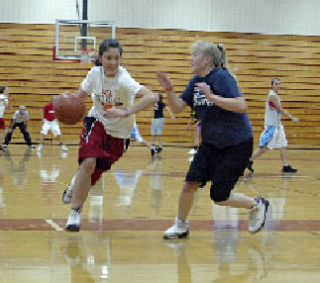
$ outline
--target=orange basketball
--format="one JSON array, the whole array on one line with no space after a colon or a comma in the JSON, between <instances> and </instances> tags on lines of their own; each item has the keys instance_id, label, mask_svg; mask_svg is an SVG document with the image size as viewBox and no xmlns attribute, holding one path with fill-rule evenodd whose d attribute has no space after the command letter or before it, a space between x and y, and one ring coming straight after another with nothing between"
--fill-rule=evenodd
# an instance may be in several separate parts
<instances>
[{"instance_id":1,"label":"orange basketball","mask_svg":"<svg viewBox=\"0 0 320 283\"><path fill-rule=\"evenodd\" d=\"M68 93L64 93L53 97L53 104L55 112L56 118L61 122L65 124L72 125L77 123L82 120L85 114L85 106L83 100L74 94Z\"/></svg>"}]
</instances>

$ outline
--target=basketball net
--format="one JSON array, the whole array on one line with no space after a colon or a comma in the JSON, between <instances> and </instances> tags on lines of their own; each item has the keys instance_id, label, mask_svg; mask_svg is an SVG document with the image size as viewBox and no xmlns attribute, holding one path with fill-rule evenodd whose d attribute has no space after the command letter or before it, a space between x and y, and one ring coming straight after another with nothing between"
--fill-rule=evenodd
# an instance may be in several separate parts
<instances>
[{"instance_id":1,"label":"basketball net","mask_svg":"<svg viewBox=\"0 0 320 283\"><path fill-rule=\"evenodd\" d=\"M80 63L83 64L89 64L91 63L91 59L94 53L94 50L93 49L89 49L83 48L82 50L81 48L80 57Z\"/></svg>"}]
</instances>

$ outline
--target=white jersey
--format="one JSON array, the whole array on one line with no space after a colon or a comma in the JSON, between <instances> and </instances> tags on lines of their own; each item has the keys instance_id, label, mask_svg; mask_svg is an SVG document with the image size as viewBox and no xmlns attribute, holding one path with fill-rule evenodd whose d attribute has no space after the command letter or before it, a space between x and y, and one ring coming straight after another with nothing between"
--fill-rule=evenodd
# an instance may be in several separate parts
<instances>
[{"instance_id":1,"label":"white jersey","mask_svg":"<svg viewBox=\"0 0 320 283\"><path fill-rule=\"evenodd\" d=\"M0 94L0 118L3 118L4 117L4 113L5 109L8 105L8 99L4 94Z\"/></svg>"},{"instance_id":2,"label":"white jersey","mask_svg":"<svg viewBox=\"0 0 320 283\"><path fill-rule=\"evenodd\" d=\"M118 74L114 77L107 78L104 74L104 70L103 66L96 66L91 68L81 85L82 90L88 93L92 93L91 96L93 101L93 105L88 114L89 117L94 117L100 121L103 124L106 131L111 136L124 139L129 138L134 124L135 116L131 115L126 118L105 118L105 109L116 108L124 109L129 107L134 104L134 98L143 86L134 80L126 69L120 66L119 69Z\"/></svg>"},{"instance_id":3,"label":"white jersey","mask_svg":"<svg viewBox=\"0 0 320 283\"><path fill-rule=\"evenodd\" d=\"M27 122L29 119L29 115L28 111L25 110L23 114L19 112L21 111L19 110L18 110L14 113L13 118L14 120L15 118L15 122L18 123Z\"/></svg>"},{"instance_id":4,"label":"white jersey","mask_svg":"<svg viewBox=\"0 0 320 283\"><path fill-rule=\"evenodd\" d=\"M281 123L281 113L276 107L272 107L270 99L271 96L275 96L279 103L281 103L279 95L273 90L270 90L270 91L267 98L265 109L265 126L279 126Z\"/></svg>"}]
</instances>

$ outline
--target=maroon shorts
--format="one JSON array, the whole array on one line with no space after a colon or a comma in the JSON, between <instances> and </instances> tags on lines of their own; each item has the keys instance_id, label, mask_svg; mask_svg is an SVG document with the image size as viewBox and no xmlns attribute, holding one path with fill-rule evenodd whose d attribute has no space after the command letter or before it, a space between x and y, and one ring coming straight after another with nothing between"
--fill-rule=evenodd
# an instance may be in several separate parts
<instances>
[{"instance_id":1,"label":"maroon shorts","mask_svg":"<svg viewBox=\"0 0 320 283\"><path fill-rule=\"evenodd\" d=\"M111 136L107 134L102 123L96 119L92 117L85 117L84 124L81 137L80 138L80 147L78 152L78 156L79 164L86 158L91 157L96 157L96 167L91 177L91 184L94 185L99 179L104 171L106 171L110 169L113 163L114 163L122 156L124 149L124 139L116 138Z\"/></svg>"},{"instance_id":2,"label":"maroon shorts","mask_svg":"<svg viewBox=\"0 0 320 283\"><path fill-rule=\"evenodd\" d=\"M0 129L5 129L5 123L4 118L0 118Z\"/></svg>"}]
</instances>

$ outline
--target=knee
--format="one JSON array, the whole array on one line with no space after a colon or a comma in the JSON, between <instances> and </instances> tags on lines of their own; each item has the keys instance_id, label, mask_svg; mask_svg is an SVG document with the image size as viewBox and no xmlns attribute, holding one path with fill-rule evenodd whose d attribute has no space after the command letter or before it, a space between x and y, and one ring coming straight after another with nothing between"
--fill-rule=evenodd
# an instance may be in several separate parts
<instances>
[{"instance_id":1,"label":"knee","mask_svg":"<svg viewBox=\"0 0 320 283\"><path fill-rule=\"evenodd\" d=\"M91 175L95 169L96 165L96 159L94 158L87 158L83 160L80 165L80 170L85 173L89 175Z\"/></svg>"},{"instance_id":2,"label":"knee","mask_svg":"<svg viewBox=\"0 0 320 283\"><path fill-rule=\"evenodd\" d=\"M192 194L196 192L200 185L200 183L193 183L185 182L183 186L182 192L185 193L189 193L189 194L191 193Z\"/></svg>"},{"instance_id":3,"label":"knee","mask_svg":"<svg viewBox=\"0 0 320 283\"><path fill-rule=\"evenodd\" d=\"M231 191L224 188L212 188L211 186L210 193L210 197L214 202L216 204L221 206L225 206L230 196L231 192Z\"/></svg>"},{"instance_id":4,"label":"knee","mask_svg":"<svg viewBox=\"0 0 320 283\"><path fill-rule=\"evenodd\" d=\"M215 204L221 206L229 206L229 205L228 201L214 201Z\"/></svg>"}]
</instances>

